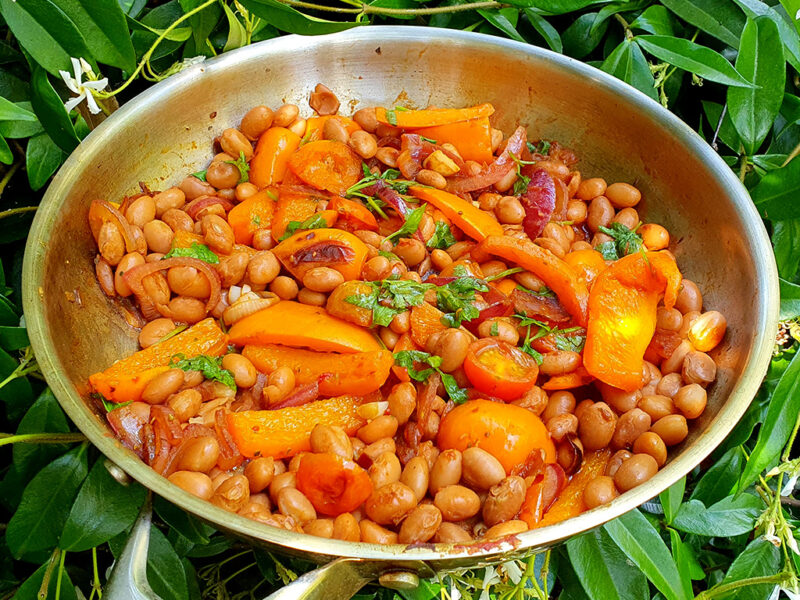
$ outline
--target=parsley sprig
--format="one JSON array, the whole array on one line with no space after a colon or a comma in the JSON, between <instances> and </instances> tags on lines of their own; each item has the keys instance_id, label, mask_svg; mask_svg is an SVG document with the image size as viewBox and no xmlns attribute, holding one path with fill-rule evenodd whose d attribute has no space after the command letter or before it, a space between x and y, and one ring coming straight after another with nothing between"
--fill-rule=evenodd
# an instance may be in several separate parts
<instances>
[{"instance_id":1,"label":"parsley sprig","mask_svg":"<svg viewBox=\"0 0 800 600\"><path fill-rule=\"evenodd\" d=\"M184 257L195 258L211 264L219 264L219 257L205 245L193 242L190 248L186 248L176 247L171 249L168 253L163 256L163 260L174 257Z\"/></svg>"},{"instance_id":2,"label":"parsley sprig","mask_svg":"<svg viewBox=\"0 0 800 600\"><path fill-rule=\"evenodd\" d=\"M314 229L326 228L328 227L328 223L320 213L316 213L304 221L290 221L288 224L284 234L279 238L279 242L284 240L290 237L299 231Z\"/></svg>"},{"instance_id":3,"label":"parsley sprig","mask_svg":"<svg viewBox=\"0 0 800 600\"><path fill-rule=\"evenodd\" d=\"M463 265L457 265L454 270L455 280L437 288L437 302L439 309L446 313L442 319L442 323L451 328L460 327L463 321L470 321L478 317L480 312L473 303L476 291L485 292L489 289L486 281L470 276Z\"/></svg>"},{"instance_id":4,"label":"parsley sprig","mask_svg":"<svg viewBox=\"0 0 800 600\"><path fill-rule=\"evenodd\" d=\"M514 184L513 189L514 195L520 195L526 192L530 181L530 177L523 175L521 171L522 166L535 164L538 161L526 161L519 158L513 153L509 152L510 156L516 165L517 179Z\"/></svg>"},{"instance_id":5,"label":"parsley sprig","mask_svg":"<svg viewBox=\"0 0 800 600\"><path fill-rule=\"evenodd\" d=\"M536 145L531 142L527 142L527 146L529 150L532 154L549 155L551 145L551 141L542 139Z\"/></svg>"},{"instance_id":6,"label":"parsley sprig","mask_svg":"<svg viewBox=\"0 0 800 600\"><path fill-rule=\"evenodd\" d=\"M426 209L426 205L422 205L413 210L408 214L404 223L398 230L386 237L384 241L389 241L396 245L398 239L402 237L411 237L416 233L418 229Z\"/></svg>"},{"instance_id":7,"label":"parsley sprig","mask_svg":"<svg viewBox=\"0 0 800 600\"><path fill-rule=\"evenodd\" d=\"M456 243L456 240L449 225L443 221L436 221L435 230L433 235L426 244L428 248L441 249L446 249Z\"/></svg>"},{"instance_id":8,"label":"parsley sprig","mask_svg":"<svg viewBox=\"0 0 800 600\"><path fill-rule=\"evenodd\" d=\"M395 316L414 306L420 306L424 301L425 291L436 288L433 284L421 283L411 280L387 279L379 282L366 282L371 288L370 294L356 294L346 297L345 301L356 306L372 310L373 316L373 324L387 327Z\"/></svg>"},{"instance_id":9,"label":"parsley sprig","mask_svg":"<svg viewBox=\"0 0 800 600\"><path fill-rule=\"evenodd\" d=\"M551 336L556 347L560 350L566 351L581 352L585 343L585 336L571 336L566 334L573 333L582 329L579 327L574 327L562 329L557 326L551 326L539 320L527 317L523 314L514 314L515 318L521 319L519 325L523 327L527 327L527 332L525 342L522 349L536 358L536 354L541 357L540 353L530 347L530 342L547 336ZM535 326L539 329L531 336L531 326Z\"/></svg>"},{"instance_id":10,"label":"parsley sprig","mask_svg":"<svg viewBox=\"0 0 800 600\"><path fill-rule=\"evenodd\" d=\"M192 358L188 358L183 354L176 354L171 359L169 365L172 368L178 368L184 371L200 371L206 379L218 381L222 383L233 390L237 388L232 372L222 368L222 357L213 357L205 355L199 355Z\"/></svg>"},{"instance_id":11,"label":"parsley sprig","mask_svg":"<svg viewBox=\"0 0 800 600\"><path fill-rule=\"evenodd\" d=\"M417 381L425 381L433 372L438 372L441 378L444 387L449 397L454 403L459 404L464 403L467 399L467 391L463 388L459 387L455 379L451 374L442 372L440 368L442 358L423 351L413 350L405 350L394 353L395 363L399 366L404 367L408 370L409 377ZM421 363L429 365L428 368L417 370L414 363Z\"/></svg>"},{"instance_id":12,"label":"parsley sprig","mask_svg":"<svg viewBox=\"0 0 800 600\"><path fill-rule=\"evenodd\" d=\"M604 260L616 260L624 256L640 251L643 247L642 237L635 232L641 227L641 222L632 230L621 223L615 222L609 227L600 226L598 230L614 239L602 243L596 248L603 256Z\"/></svg>"},{"instance_id":13,"label":"parsley sprig","mask_svg":"<svg viewBox=\"0 0 800 600\"><path fill-rule=\"evenodd\" d=\"M236 166L239 171L240 175L240 179L238 183L249 182L249 175L250 167L246 159L243 151L240 151L239 157L235 160L225 161L227 163Z\"/></svg>"}]
</instances>

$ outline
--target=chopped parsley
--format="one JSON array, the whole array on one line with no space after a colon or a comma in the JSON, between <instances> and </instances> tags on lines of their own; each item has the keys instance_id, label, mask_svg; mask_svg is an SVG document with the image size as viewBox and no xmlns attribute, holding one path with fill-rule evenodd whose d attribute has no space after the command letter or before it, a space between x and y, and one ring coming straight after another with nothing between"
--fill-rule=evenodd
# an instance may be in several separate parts
<instances>
[{"instance_id":1,"label":"chopped parsley","mask_svg":"<svg viewBox=\"0 0 800 600\"><path fill-rule=\"evenodd\" d=\"M236 166L239 171L240 175L239 183L249 182L249 175L250 167L246 159L243 151L240 151L239 158L235 160L225 161L227 163Z\"/></svg>"},{"instance_id":2,"label":"chopped parsley","mask_svg":"<svg viewBox=\"0 0 800 600\"><path fill-rule=\"evenodd\" d=\"M424 301L425 291L436 288L433 284L419 283L412 280L387 279L379 282L364 282L372 288L370 294L356 294L346 297L345 301L356 306L372 310L373 316L373 324L387 327L395 316L414 306L420 306Z\"/></svg>"},{"instance_id":3,"label":"chopped parsley","mask_svg":"<svg viewBox=\"0 0 800 600\"><path fill-rule=\"evenodd\" d=\"M409 377L417 381L425 381L434 372L438 372L449 398L456 404L464 403L467 399L467 394L465 389L459 387L455 379L451 374L442 372L439 368L442 361L441 357L422 351L415 350L411 351L406 350L394 353L395 364L406 368L408 372ZM416 370L415 363L422 363L430 366L421 370Z\"/></svg>"},{"instance_id":4,"label":"chopped parsley","mask_svg":"<svg viewBox=\"0 0 800 600\"><path fill-rule=\"evenodd\" d=\"M384 241L390 241L394 244L398 243L394 240L404 237L409 237L415 234L419 227L422 217L426 211L426 206L422 205L410 212L406 218L405 222L402 227L393 233L386 237Z\"/></svg>"},{"instance_id":5,"label":"chopped parsley","mask_svg":"<svg viewBox=\"0 0 800 600\"><path fill-rule=\"evenodd\" d=\"M530 152L533 154L537 153L541 155L549 155L549 153L552 143L551 141L542 139L536 144L530 143L532 142L527 142L527 146Z\"/></svg>"},{"instance_id":6,"label":"chopped parsley","mask_svg":"<svg viewBox=\"0 0 800 600\"><path fill-rule=\"evenodd\" d=\"M439 143L436 140L420 135L420 139L423 141L429 142L430 143L435 144Z\"/></svg>"},{"instance_id":7,"label":"chopped parsley","mask_svg":"<svg viewBox=\"0 0 800 600\"><path fill-rule=\"evenodd\" d=\"M379 256L383 256L391 261L401 261L401 259L394 253L389 251L379 250L378 253Z\"/></svg>"},{"instance_id":8,"label":"chopped parsley","mask_svg":"<svg viewBox=\"0 0 800 600\"><path fill-rule=\"evenodd\" d=\"M198 259L211 264L219 264L219 257L205 245L193 242L190 248L172 248L168 253L163 256L163 260L174 257L186 257Z\"/></svg>"},{"instance_id":9,"label":"chopped parsley","mask_svg":"<svg viewBox=\"0 0 800 600\"><path fill-rule=\"evenodd\" d=\"M426 244L428 248L446 249L456 243L456 240L449 225L443 221L436 221L435 230L433 235Z\"/></svg>"},{"instance_id":10,"label":"chopped parsley","mask_svg":"<svg viewBox=\"0 0 800 600\"><path fill-rule=\"evenodd\" d=\"M393 126L397 126L397 119L395 110L387 110L385 111L387 122Z\"/></svg>"},{"instance_id":11,"label":"chopped parsley","mask_svg":"<svg viewBox=\"0 0 800 600\"><path fill-rule=\"evenodd\" d=\"M599 231L613 238L612 240L602 243L596 248L603 256L604 260L616 260L624 256L640 251L643 247L642 237L635 233L641 225L641 223L632 230L621 223L613 222L610 227L599 226Z\"/></svg>"},{"instance_id":12,"label":"chopped parsley","mask_svg":"<svg viewBox=\"0 0 800 600\"><path fill-rule=\"evenodd\" d=\"M279 238L279 242L284 240L290 237L299 231L314 229L326 228L328 227L328 223L320 213L316 213L304 221L290 221L288 224L284 234Z\"/></svg>"},{"instance_id":13,"label":"chopped parsley","mask_svg":"<svg viewBox=\"0 0 800 600\"><path fill-rule=\"evenodd\" d=\"M106 411L109 412L129 405L133 403L132 401L121 403L112 402L108 400L101 394L96 392L91 395L100 400L102 403Z\"/></svg>"},{"instance_id":14,"label":"chopped parsley","mask_svg":"<svg viewBox=\"0 0 800 600\"><path fill-rule=\"evenodd\" d=\"M520 168L524 165L531 165L536 163L536 161L525 161L517 157L513 153L509 152L510 156L516 165L517 180L514 182L513 191L514 195L520 195L526 193L530 181L530 177L523 175Z\"/></svg>"},{"instance_id":15,"label":"chopped parsley","mask_svg":"<svg viewBox=\"0 0 800 600\"><path fill-rule=\"evenodd\" d=\"M365 194L360 193L360 190L372 186L377 180L382 180L390 187L401 194L407 194L409 185L421 185L414 181L400 179L401 173L398 169L386 169L384 172L376 174L372 173L366 163L362 163L362 171L363 175L362 179L346 190L345 196L356 196L364 198L370 198Z\"/></svg>"},{"instance_id":16,"label":"chopped parsley","mask_svg":"<svg viewBox=\"0 0 800 600\"><path fill-rule=\"evenodd\" d=\"M200 171L190 174L193 176L205 182L206 180L206 176L207 170L202 170L204 171Z\"/></svg>"},{"instance_id":17,"label":"chopped parsley","mask_svg":"<svg viewBox=\"0 0 800 600\"><path fill-rule=\"evenodd\" d=\"M233 390L237 388L232 372L222 368L222 357L213 357L205 355L200 355L187 359L184 354L176 354L171 359L169 365L172 368L178 368L184 371L200 371L206 379L218 381L222 383Z\"/></svg>"},{"instance_id":18,"label":"chopped parsley","mask_svg":"<svg viewBox=\"0 0 800 600\"><path fill-rule=\"evenodd\" d=\"M532 290L521 285L517 283L516 289L539 296L544 297L555 297L555 293L546 286L541 287L539 290Z\"/></svg>"},{"instance_id":19,"label":"chopped parsley","mask_svg":"<svg viewBox=\"0 0 800 600\"><path fill-rule=\"evenodd\" d=\"M463 321L471 321L479 316L480 311L473 303L476 291L485 292L489 289L485 281L469 276L466 268L462 265L457 265L454 270L455 280L437 288L437 304L440 310L446 313L442 318L442 323L448 327L453 328L460 327Z\"/></svg>"},{"instance_id":20,"label":"chopped parsley","mask_svg":"<svg viewBox=\"0 0 800 600\"><path fill-rule=\"evenodd\" d=\"M536 319L530 318L522 314L513 315L520 320L519 326L528 327L525 343L528 347L530 342L548 336L552 338L555 346L560 350L566 351L581 352L585 343L585 336L570 336L564 334L573 333L582 329L579 327L573 327L565 329L561 329L556 326L550 326L543 322ZM531 338L531 326L538 326L538 330ZM531 353L523 347L526 352Z\"/></svg>"},{"instance_id":21,"label":"chopped parsley","mask_svg":"<svg viewBox=\"0 0 800 600\"><path fill-rule=\"evenodd\" d=\"M485 278L486 281L489 282L502 279L514 274L525 271L525 269L521 267L514 267L490 276Z\"/></svg>"},{"instance_id":22,"label":"chopped parsley","mask_svg":"<svg viewBox=\"0 0 800 600\"><path fill-rule=\"evenodd\" d=\"M499 334L499 326L497 321L494 321L490 329L490 335L493 336L498 336Z\"/></svg>"}]
</instances>

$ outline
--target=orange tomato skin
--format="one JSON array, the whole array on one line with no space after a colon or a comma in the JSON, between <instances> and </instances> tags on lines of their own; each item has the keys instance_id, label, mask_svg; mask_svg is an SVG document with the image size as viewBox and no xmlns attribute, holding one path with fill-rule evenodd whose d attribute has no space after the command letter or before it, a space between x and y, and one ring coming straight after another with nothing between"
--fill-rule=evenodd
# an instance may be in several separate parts
<instances>
[{"instance_id":1,"label":"orange tomato skin","mask_svg":"<svg viewBox=\"0 0 800 600\"><path fill-rule=\"evenodd\" d=\"M262 134L256 146L254 156L251 160L249 178L260 190L272 184L280 183L283 179L286 171L289 158L300 145L301 138L287 128L273 127Z\"/></svg>"},{"instance_id":2,"label":"orange tomato skin","mask_svg":"<svg viewBox=\"0 0 800 600\"><path fill-rule=\"evenodd\" d=\"M463 366L465 374L475 388L484 393L508 401L517 399L534 386L538 375L538 367L534 359L517 348L505 342L489 338L485 338L472 343L469 348Z\"/></svg>"},{"instance_id":3,"label":"orange tomato skin","mask_svg":"<svg viewBox=\"0 0 800 600\"><path fill-rule=\"evenodd\" d=\"M326 190L337 195L343 195L349 187L353 185L362 177L361 160L348 146L340 142L328 140L321 140L305 144L292 154L288 161L288 168L303 182L320 190Z\"/></svg>"},{"instance_id":4,"label":"orange tomato skin","mask_svg":"<svg viewBox=\"0 0 800 600\"><path fill-rule=\"evenodd\" d=\"M317 511L322 514L335 517L343 513L352 511L359 507L371 494L373 487L371 480L367 472L354 462L331 453L309 454L303 456L296 474L296 486L309 500Z\"/></svg>"},{"instance_id":5,"label":"orange tomato skin","mask_svg":"<svg viewBox=\"0 0 800 600\"><path fill-rule=\"evenodd\" d=\"M442 419L439 430L437 442L441 449L456 449L462 451L471 446L476 446L488 452L500 461L508 474L514 466L523 463L532 450L543 449L546 463L554 463L556 459L555 447L543 422L533 412L515 405L476 399L457 406Z\"/></svg>"}]
</instances>

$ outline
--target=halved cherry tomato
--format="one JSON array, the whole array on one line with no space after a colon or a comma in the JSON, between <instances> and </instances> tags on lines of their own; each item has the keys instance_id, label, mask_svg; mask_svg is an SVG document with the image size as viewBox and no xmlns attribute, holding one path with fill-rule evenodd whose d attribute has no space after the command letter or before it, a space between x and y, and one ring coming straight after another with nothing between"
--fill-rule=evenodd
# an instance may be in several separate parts
<instances>
[{"instance_id":1,"label":"halved cherry tomato","mask_svg":"<svg viewBox=\"0 0 800 600\"><path fill-rule=\"evenodd\" d=\"M309 500L319 514L334 516L355 510L370 496L373 488L371 480L367 472L354 462L331 453L309 454L303 456L296 474L296 486Z\"/></svg>"},{"instance_id":2,"label":"halved cherry tomato","mask_svg":"<svg viewBox=\"0 0 800 600\"><path fill-rule=\"evenodd\" d=\"M471 446L476 446L488 452L500 461L508 474L514 466L524 463L531 452L538 449L543 450L545 463L554 463L556 459L555 448L547 430L540 418L530 410L511 404L507 404L480 399L476 399L457 406L447 414L441 421L437 439L440 449L456 449L462 451Z\"/></svg>"},{"instance_id":3,"label":"halved cherry tomato","mask_svg":"<svg viewBox=\"0 0 800 600\"><path fill-rule=\"evenodd\" d=\"M538 375L538 365L532 357L516 347L506 342L491 338L485 338L472 343L469 348L463 365L464 371L473 386L483 393L509 401L517 399L534 386Z\"/></svg>"}]
</instances>

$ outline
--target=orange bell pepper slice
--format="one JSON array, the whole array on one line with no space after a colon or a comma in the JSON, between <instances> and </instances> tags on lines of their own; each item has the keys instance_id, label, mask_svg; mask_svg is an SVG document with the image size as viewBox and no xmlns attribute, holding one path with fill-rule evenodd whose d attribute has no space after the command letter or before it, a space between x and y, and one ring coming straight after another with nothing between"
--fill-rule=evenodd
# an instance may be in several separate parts
<instances>
[{"instance_id":1,"label":"orange bell pepper slice","mask_svg":"<svg viewBox=\"0 0 800 600\"><path fill-rule=\"evenodd\" d=\"M354 462L332 453L310 453L303 456L296 474L297 488L307 497L318 512L325 515L334 516L355 510L369 497L374 487L367 471Z\"/></svg>"},{"instance_id":2,"label":"orange bell pepper slice","mask_svg":"<svg viewBox=\"0 0 800 600\"><path fill-rule=\"evenodd\" d=\"M234 233L235 241L239 244L248 245L252 243L253 235L257 230L270 227L273 215L275 211L276 203L267 190L262 190L243 201L228 212L228 221Z\"/></svg>"},{"instance_id":3,"label":"orange bell pepper slice","mask_svg":"<svg viewBox=\"0 0 800 600\"><path fill-rule=\"evenodd\" d=\"M183 230L179 230L174 233L171 248L189 248L194 244L204 244L205 242L203 236Z\"/></svg>"},{"instance_id":4,"label":"orange bell pepper slice","mask_svg":"<svg viewBox=\"0 0 800 600\"><path fill-rule=\"evenodd\" d=\"M394 354L403 351L418 350L419 346L414 341L408 331L400 335L393 349ZM411 381L406 368L398 365L392 365L392 371L399 381L404 382Z\"/></svg>"},{"instance_id":5,"label":"orange bell pepper slice","mask_svg":"<svg viewBox=\"0 0 800 600\"><path fill-rule=\"evenodd\" d=\"M343 125L349 135L362 128L353 119L339 115L327 115L308 118L306 122L306 130L303 139L306 143L322 139L322 135L325 123L330 119L334 119Z\"/></svg>"},{"instance_id":6,"label":"orange bell pepper slice","mask_svg":"<svg viewBox=\"0 0 800 600\"><path fill-rule=\"evenodd\" d=\"M542 388L549 391L572 389L590 384L595 378L586 371L585 367L579 366L574 372L563 375L553 376L541 386Z\"/></svg>"},{"instance_id":7,"label":"orange bell pepper slice","mask_svg":"<svg viewBox=\"0 0 800 600\"><path fill-rule=\"evenodd\" d=\"M310 450L310 433L317 424L341 427L351 436L367 422L357 414L360 399L350 396L341 396L312 402L301 406L272 410L231 412L227 414L227 428L243 456L250 458L271 456L277 459L290 457Z\"/></svg>"},{"instance_id":8,"label":"orange bell pepper slice","mask_svg":"<svg viewBox=\"0 0 800 600\"><path fill-rule=\"evenodd\" d=\"M329 205L330 209L338 212L338 217L337 221L341 226L346 225L352 230L365 230L378 231L378 223L373 213L358 201L343 198L339 196L335 196L331 201Z\"/></svg>"},{"instance_id":9,"label":"orange bell pepper slice","mask_svg":"<svg viewBox=\"0 0 800 600\"><path fill-rule=\"evenodd\" d=\"M329 267L341 273L345 280L358 279L368 253L367 245L353 234L340 229L323 228L300 231L278 244L272 251L288 271L300 281L310 269L321 267Z\"/></svg>"},{"instance_id":10,"label":"orange bell pepper slice","mask_svg":"<svg viewBox=\"0 0 800 600\"><path fill-rule=\"evenodd\" d=\"M325 201L329 201L327 197L321 194L317 195L300 192L288 191L280 191L271 225L273 238L277 241L283 236L288 226L291 221L303 222L315 214L319 203ZM334 222L329 222L330 226Z\"/></svg>"},{"instance_id":11,"label":"orange bell pepper slice","mask_svg":"<svg viewBox=\"0 0 800 600\"><path fill-rule=\"evenodd\" d=\"M579 515L588 509L583 499L583 493L587 484L592 480L603 473L611 455L611 451L607 448L587 454L584 458L581 468L571 479L559 496L542 518L538 519L528 504L528 496L520 512L520 519L525 520L531 528L539 528L557 523Z\"/></svg>"},{"instance_id":12,"label":"orange bell pepper slice","mask_svg":"<svg viewBox=\"0 0 800 600\"><path fill-rule=\"evenodd\" d=\"M414 129L413 132L434 140L439 144L449 143L453 145L464 160L472 160L481 163L490 163L493 159L491 140L491 128L488 117L479 118L436 126Z\"/></svg>"},{"instance_id":13,"label":"orange bell pepper slice","mask_svg":"<svg viewBox=\"0 0 800 600\"><path fill-rule=\"evenodd\" d=\"M155 344L117 361L104 371L90 375L89 381L94 390L109 400L120 403L140 400L143 390L150 381L159 374L167 370L171 359L178 354L182 354L188 359L199 355L222 356L227 349L228 338L213 318L207 318L171 338Z\"/></svg>"},{"instance_id":14,"label":"orange bell pepper slice","mask_svg":"<svg viewBox=\"0 0 800 600\"><path fill-rule=\"evenodd\" d=\"M500 403L482 399L468 401L455 407L442 418L437 437L438 446L442 449L456 449L462 451L471 446L476 446L488 452L500 461L508 474L513 467L524 463L530 452L540 449L544 452L544 462L553 464L556 459L555 447L544 424L539 417L527 409L511 404Z\"/></svg>"},{"instance_id":15,"label":"orange bell pepper slice","mask_svg":"<svg viewBox=\"0 0 800 600\"><path fill-rule=\"evenodd\" d=\"M360 180L363 174L360 157L344 143L328 140L322 140L305 144L290 156L288 163L289 169L303 182L319 190L325 190L337 195L344 195L348 188Z\"/></svg>"},{"instance_id":16,"label":"orange bell pepper slice","mask_svg":"<svg viewBox=\"0 0 800 600\"><path fill-rule=\"evenodd\" d=\"M510 278L504 278L504 279L494 282L495 287L506 296L510 296L512 292L516 289L518 285L516 281Z\"/></svg>"},{"instance_id":17,"label":"orange bell pepper slice","mask_svg":"<svg viewBox=\"0 0 800 600\"><path fill-rule=\"evenodd\" d=\"M255 149L254 155L250 162L249 180L260 189L281 182L286 172L288 162L290 157L300 145L301 139L298 135L288 129L280 127L272 127L261 135Z\"/></svg>"},{"instance_id":18,"label":"orange bell pepper slice","mask_svg":"<svg viewBox=\"0 0 800 600\"><path fill-rule=\"evenodd\" d=\"M590 249L569 252L564 258L565 262L574 268L577 272L586 282L590 288L599 273L603 271L607 266L602 254L595 250Z\"/></svg>"},{"instance_id":19,"label":"orange bell pepper slice","mask_svg":"<svg viewBox=\"0 0 800 600\"><path fill-rule=\"evenodd\" d=\"M472 255L485 253L501 257L518 265L533 273L543 281L557 296L564 307L582 326L586 323L589 299L589 294L586 284L570 265L547 250L537 245L528 239L521 239L504 236L490 236L478 245Z\"/></svg>"},{"instance_id":20,"label":"orange bell pepper slice","mask_svg":"<svg viewBox=\"0 0 800 600\"><path fill-rule=\"evenodd\" d=\"M414 196L433 205L440 210L458 227L475 240L481 241L490 236L503 236L504 232L502 227L493 215L476 207L462 198L443 190L411 186L408 191Z\"/></svg>"},{"instance_id":21,"label":"orange bell pepper slice","mask_svg":"<svg viewBox=\"0 0 800 600\"><path fill-rule=\"evenodd\" d=\"M248 344L241 353L260 371L268 374L282 366L289 367L294 372L297 385L303 385L318 381L320 375L327 374L319 383L319 391L323 396L352 395L364 395L377 390L384 384L394 363L393 354L387 350L380 350L350 354L341 354L329 352L320 352L277 345L257 346Z\"/></svg>"},{"instance_id":22,"label":"orange bell pepper slice","mask_svg":"<svg viewBox=\"0 0 800 600\"><path fill-rule=\"evenodd\" d=\"M389 111L381 107L376 107L376 117L380 123L406 129L440 126L489 116L495 112L493 105L487 103L466 108L450 109L400 110ZM390 112L392 116L386 115Z\"/></svg>"},{"instance_id":23,"label":"orange bell pepper slice","mask_svg":"<svg viewBox=\"0 0 800 600\"><path fill-rule=\"evenodd\" d=\"M597 276L589 298L589 315L587 327L587 337L583 355L584 365L589 374L614 387L627 391L633 391L641 387L641 383L644 355L656 329L656 308L662 293L666 308L671 308L674 304L682 278L674 259L668 254L656 252L630 254L613 263Z\"/></svg>"},{"instance_id":24,"label":"orange bell pepper slice","mask_svg":"<svg viewBox=\"0 0 800 600\"><path fill-rule=\"evenodd\" d=\"M380 350L382 346L369 330L331 316L323 308L290 301L282 301L242 319L233 325L229 332L230 341L237 346L276 344L298 347L304 347L323 352L333 352L350 353Z\"/></svg>"},{"instance_id":25,"label":"orange bell pepper slice","mask_svg":"<svg viewBox=\"0 0 800 600\"><path fill-rule=\"evenodd\" d=\"M441 321L444 313L427 302L423 302L421 305L412 307L410 317L410 336L414 342L420 347L424 348L430 335L448 329Z\"/></svg>"}]
</instances>

